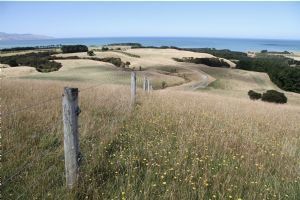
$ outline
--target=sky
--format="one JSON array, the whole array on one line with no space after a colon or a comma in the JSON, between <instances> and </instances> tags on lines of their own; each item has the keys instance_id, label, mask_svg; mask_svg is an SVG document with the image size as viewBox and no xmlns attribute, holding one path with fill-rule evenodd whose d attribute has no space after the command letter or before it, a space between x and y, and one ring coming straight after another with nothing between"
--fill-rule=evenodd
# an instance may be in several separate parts
<instances>
[{"instance_id":1,"label":"sky","mask_svg":"<svg viewBox=\"0 0 300 200\"><path fill-rule=\"evenodd\" d=\"M163 2L55 2L0 2L0 32L13 33L26 33L46 35L59 38L76 37L135 37L139 36L168 37L209 37L232 38L253 38L276 39L300 39L300 2Z\"/></svg>"}]
</instances>

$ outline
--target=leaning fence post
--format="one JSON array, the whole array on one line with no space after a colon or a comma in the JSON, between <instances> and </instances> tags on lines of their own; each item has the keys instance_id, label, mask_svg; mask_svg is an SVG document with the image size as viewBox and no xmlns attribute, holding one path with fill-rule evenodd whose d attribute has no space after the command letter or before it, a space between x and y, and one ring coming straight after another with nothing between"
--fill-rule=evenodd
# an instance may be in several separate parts
<instances>
[{"instance_id":1,"label":"leaning fence post","mask_svg":"<svg viewBox=\"0 0 300 200\"><path fill-rule=\"evenodd\" d=\"M133 106L135 105L136 97L136 74L137 73L133 72L131 74L131 105Z\"/></svg>"},{"instance_id":2,"label":"leaning fence post","mask_svg":"<svg viewBox=\"0 0 300 200\"><path fill-rule=\"evenodd\" d=\"M64 149L65 163L66 183L68 188L71 189L75 186L78 180L79 172L79 149L78 126L78 116L80 111L78 105L78 88L72 88L64 87L63 104L63 113L64 135Z\"/></svg>"}]
</instances>

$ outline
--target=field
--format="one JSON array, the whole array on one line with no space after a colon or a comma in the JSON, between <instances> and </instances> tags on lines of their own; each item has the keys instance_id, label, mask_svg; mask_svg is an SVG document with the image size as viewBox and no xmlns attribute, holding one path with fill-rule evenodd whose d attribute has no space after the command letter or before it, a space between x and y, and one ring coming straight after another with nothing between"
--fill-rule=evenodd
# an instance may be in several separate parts
<instances>
[{"instance_id":1,"label":"field","mask_svg":"<svg viewBox=\"0 0 300 200\"><path fill-rule=\"evenodd\" d=\"M110 64L88 60L60 60L64 66L57 72L12 75L1 80L1 92L6 95L1 96L2 130L2 168L1 172L2 186L2 196L6 199L298 199L300 195L300 125L300 101L299 94L287 93L288 104L282 105L248 100L247 93L249 89L264 91L268 89L279 89L273 85L266 74L233 69L214 68L201 65L178 63L172 57L211 56L206 54L182 52L177 50L129 49L130 54L139 55L139 58L117 52L96 52L96 56L102 57L115 55L131 63L130 67L142 67L144 71L137 71L139 88L143 77L147 73L156 88L148 95L138 88L137 105L133 111L130 106L130 71L124 71ZM78 186L72 191L66 190L64 170L61 94L65 86L79 87L79 104L82 112L79 117L79 124L81 157L80 178ZM165 89L160 89L161 81L166 81L169 86ZM77 53L83 57L87 54Z\"/></svg>"}]
</instances>

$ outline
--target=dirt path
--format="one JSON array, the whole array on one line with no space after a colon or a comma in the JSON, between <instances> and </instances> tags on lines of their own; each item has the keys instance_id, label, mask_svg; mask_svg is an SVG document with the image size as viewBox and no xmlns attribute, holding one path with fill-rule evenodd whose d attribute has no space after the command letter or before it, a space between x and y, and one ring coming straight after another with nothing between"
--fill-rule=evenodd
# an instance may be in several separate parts
<instances>
[{"instance_id":1,"label":"dirt path","mask_svg":"<svg viewBox=\"0 0 300 200\"><path fill-rule=\"evenodd\" d=\"M166 90L183 90L188 91L186 90L192 91L196 90L200 88L204 88L208 86L208 84L215 80L214 78L204 72L199 69L199 65L186 63L185 64L178 67L182 67L189 72L185 73L187 77L185 77L191 81L188 82L177 86L171 87L166 88Z\"/></svg>"}]
</instances>

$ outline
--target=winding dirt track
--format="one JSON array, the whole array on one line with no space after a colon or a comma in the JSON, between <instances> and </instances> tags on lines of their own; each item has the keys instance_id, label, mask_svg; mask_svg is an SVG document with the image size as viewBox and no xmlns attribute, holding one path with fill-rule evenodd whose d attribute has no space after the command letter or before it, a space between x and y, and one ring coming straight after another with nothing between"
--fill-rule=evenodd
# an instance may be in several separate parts
<instances>
[{"instance_id":1,"label":"winding dirt track","mask_svg":"<svg viewBox=\"0 0 300 200\"><path fill-rule=\"evenodd\" d=\"M199 65L191 64L186 63L185 65L184 63L184 69L188 71L187 73L191 75L192 76L189 76L190 81L188 82L177 86L171 87L166 88L166 90L183 90L188 91L186 90L193 91L202 88L204 88L208 86L208 84L215 80L215 79L199 69Z\"/></svg>"},{"instance_id":2,"label":"winding dirt track","mask_svg":"<svg viewBox=\"0 0 300 200\"><path fill-rule=\"evenodd\" d=\"M128 52L138 55L142 58L140 58L133 60L133 63L140 64L144 66L146 65L148 70L150 70L159 66L163 66L174 67L184 69L186 77L189 81L186 83L176 86L166 88L166 90L187 90L191 91L196 90L200 88L204 88L208 86L208 84L215 80L215 79L201 70L199 64L185 63L181 63L173 60L173 58L191 57L208 58L215 57L211 55L204 53L199 53L179 50L173 49L129 49ZM231 66L236 65L233 63L225 59Z\"/></svg>"}]
</instances>

